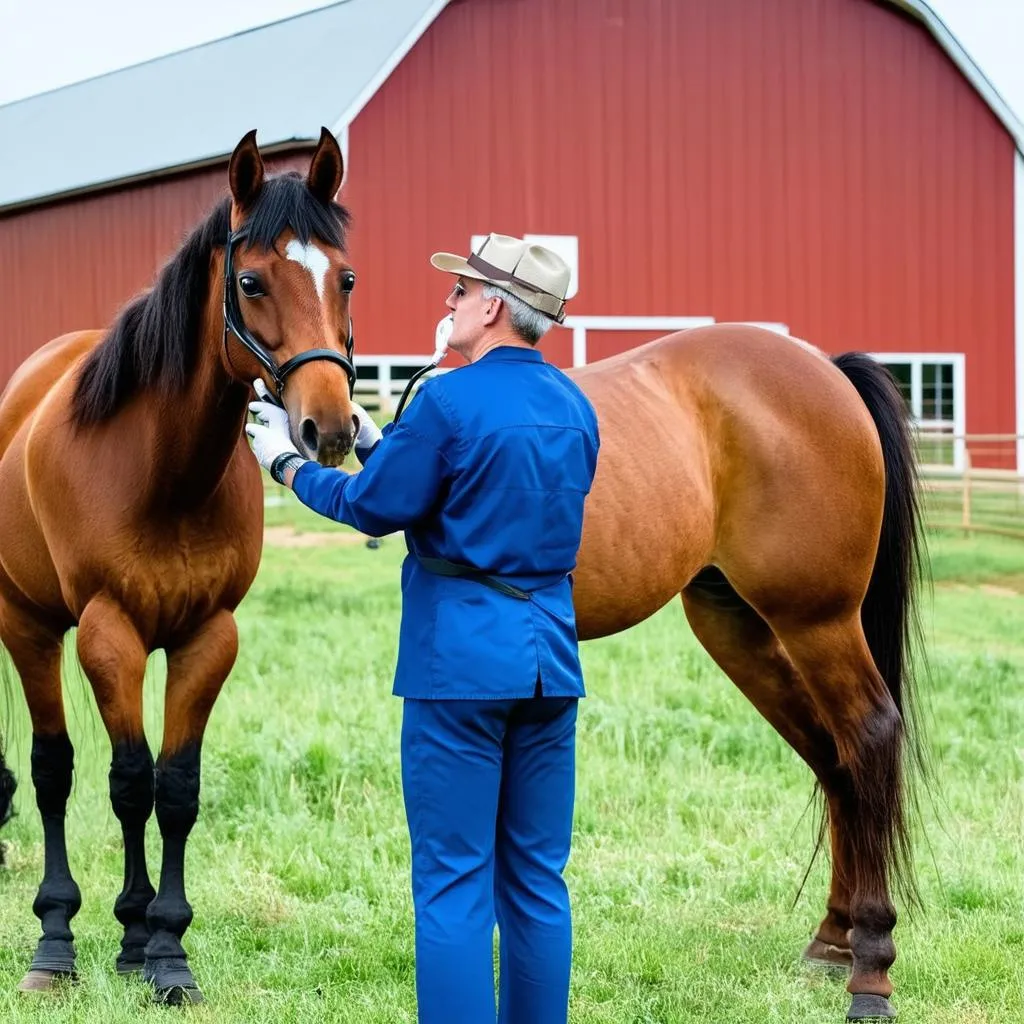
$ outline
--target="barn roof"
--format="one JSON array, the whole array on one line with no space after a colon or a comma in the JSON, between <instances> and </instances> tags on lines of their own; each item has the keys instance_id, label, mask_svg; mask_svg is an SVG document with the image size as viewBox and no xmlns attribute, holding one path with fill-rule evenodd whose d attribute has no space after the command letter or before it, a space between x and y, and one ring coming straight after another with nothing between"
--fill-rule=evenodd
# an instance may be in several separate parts
<instances>
[{"instance_id":1,"label":"barn roof","mask_svg":"<svg viewBox=\"0 0 1024 1024\"><path fill-rule=\"evenodd\" d=\"M447 0L344 0L335 4L0 107L0 133L4 154L0 167L0 209L223 160L246 132L257 126L261 150L317 141L323 124L340 134L443 8ZM61 159L48 159L58 139Z\"/></svg>"},{"instance_id":2,"label":"barn roof","mask_svg":"<svg viewBox=\"0 0 1024 1024\"><path fill-rule=\"evenodd\" d=\"M317 141L322 124L340 136L446 5L446 0L342 0L332 5L0 107L0 139L6 140L0 168L0 210L7 209L223 160L246 131L258 125L260 148L275 150ZM967 52L924 0L881 0L915 17L926 27L984 99L1024 153L1024 127ZM55 137L66 158L47 160Z\"/></svg>"}]
</instances>

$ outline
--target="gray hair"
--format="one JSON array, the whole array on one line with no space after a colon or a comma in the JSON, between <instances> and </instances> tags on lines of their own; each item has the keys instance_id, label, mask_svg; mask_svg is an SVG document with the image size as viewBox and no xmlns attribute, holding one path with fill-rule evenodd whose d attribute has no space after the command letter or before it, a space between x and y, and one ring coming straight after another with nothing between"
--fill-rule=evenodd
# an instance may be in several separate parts
<instances>
[{"instance_id":1,"label":"gray hair","mask_svg":"<svg viewBox=\"0 0 1024 1024\"><path fill-rule=\"evenodd\" d=\"M520 339L535 345L552 326L554 321L545 314L535 309L517 296L498 286L484 282L483 295L485 299L500 298L508 308L512 328Z\"/></svg>"}]
</instances>

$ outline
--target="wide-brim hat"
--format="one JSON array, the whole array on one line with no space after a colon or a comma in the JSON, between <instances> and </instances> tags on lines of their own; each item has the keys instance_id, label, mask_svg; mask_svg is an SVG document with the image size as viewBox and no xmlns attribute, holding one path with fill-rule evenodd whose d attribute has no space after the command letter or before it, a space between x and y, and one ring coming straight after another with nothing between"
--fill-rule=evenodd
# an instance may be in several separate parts
<instances>
[{"instance_id":1,"label":"wide-brim hat","mask_svg":"<svg viewBox=\"0 0 1024 1024\"><path fill-rule=\"evenodd\" d=\"M560 256L548 248L512 236L490 233L475 251L466 257L444 252L435 253L430 261L433 266L445 272L487 282L502 288L558 323L563 323L565 316L565 298L571 275L570 267Z\"/></svg>"}]
</instances>

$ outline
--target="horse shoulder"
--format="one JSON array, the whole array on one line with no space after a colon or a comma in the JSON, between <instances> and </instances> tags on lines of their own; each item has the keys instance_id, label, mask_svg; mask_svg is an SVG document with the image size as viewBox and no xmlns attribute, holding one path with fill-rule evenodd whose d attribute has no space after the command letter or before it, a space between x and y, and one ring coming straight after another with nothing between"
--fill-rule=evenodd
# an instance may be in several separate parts
<instances>
[{"instance_id":1,"label":"horse shoulder","mask_svg":"<svg viewBox=\"0 0 1024 1024\"><path fill-rule=\"evenodd\" d=\"M104 335L98 331L83 331L61 336L45 344L26 359L13 373L0 398L0 458L6 450L22 425L39 407L43 400L77 361L94 347Z\"/></svg>"}]
</instances>

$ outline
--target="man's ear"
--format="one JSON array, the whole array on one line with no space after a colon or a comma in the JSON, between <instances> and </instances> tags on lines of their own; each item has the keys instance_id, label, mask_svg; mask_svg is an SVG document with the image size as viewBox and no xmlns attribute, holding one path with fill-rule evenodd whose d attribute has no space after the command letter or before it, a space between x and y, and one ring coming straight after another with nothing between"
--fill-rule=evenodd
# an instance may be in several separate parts
<instances>
[{"instance_id":1,"label":"man's ear","mask_svg":"<svg viewBox=\"0 0 1024 1024\"><path fill-rule=\"evenodd\" d=\"M491 326L497 322L500 317L503 308L505 304L500 297L495 296L486 300L487 304L484 311L484 321L487 326Z\"/></svg>"}]
</instances>

